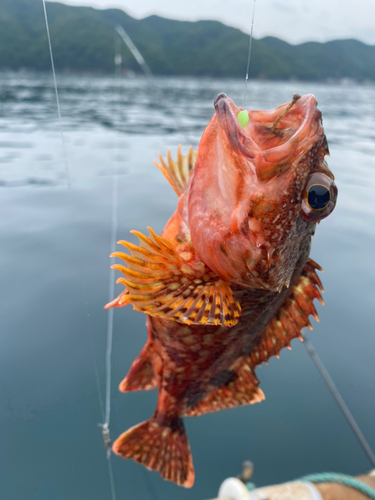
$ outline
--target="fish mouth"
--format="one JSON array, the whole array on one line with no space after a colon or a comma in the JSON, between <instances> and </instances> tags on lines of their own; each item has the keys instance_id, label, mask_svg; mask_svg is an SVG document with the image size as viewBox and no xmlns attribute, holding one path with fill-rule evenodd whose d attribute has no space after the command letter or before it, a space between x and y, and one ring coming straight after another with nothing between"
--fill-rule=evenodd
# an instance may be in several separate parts
<instances>
[{"instance_id":1,"label":"fish mouth","mask_svg":"<svg viewBox=\"0 0 375 500\"><path fill-rule=\"evenodd\" d=\"M297 158L324 136L321 117L321 113L317 108L317 101L311 93L303 96L295 95L291 101L269 111L248 111L249 121L245 128L241 126L237 117L242 108L237 107L231 99L225 94L221 92L217 97L214 103L217 118L229 141L234 151L249 160L249 165L256 175L260 182L266 182L290 167Z\"/></svg>"}]
</instances>

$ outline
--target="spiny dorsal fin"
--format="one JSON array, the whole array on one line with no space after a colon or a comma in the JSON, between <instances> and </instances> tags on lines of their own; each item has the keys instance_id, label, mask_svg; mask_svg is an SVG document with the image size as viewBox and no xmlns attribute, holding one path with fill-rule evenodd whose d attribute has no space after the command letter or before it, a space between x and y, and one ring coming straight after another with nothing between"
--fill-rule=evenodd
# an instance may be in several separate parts
<instances>
[{"instance_id":1,"label":"spiny dorsal fin","mask_svg":"<svg viewBox=\"0 0 375 500\"><path fill-rule=\"evenodd\" d=\"M123 293L106 307L122 306L131 303L135 309L146 313L152 316L157 316L187 324L202 324L232 326L237 323L241 312L241 308L228 283L202 265L202 270L195 269L182 259L167 240L155 234L149 227L150 234L148 238L138 231L131 231L140 239L140 247L125 241L118 242L130 250L131 255L120 252L113 253L111 257L119 257L125 262L126 266L116 264L111 267L120 270L126 278L120 278L116 281L125 285L129 293Z\"/></svg>"},{"instance_id":2,"label":"spiny dorsal fin","mask_svg":"<svg viewBox=\"0 0 375 500\"><path fill-rule=\"evenodd\" d=\"M302 338L300 332L303 327L312 328L308 318L311 313L318 322L318 316L312 301L316 298L323 304L323 300L320 292L323 288L315 269L322 270L312 259L308 259L299 278L293 287L285 303L268 325L262 335L259 344L253 349L249 355L242 357L230 380L226 383L210 391L198 403L186 409L186 416L193 416L246 404L251 404L264 400L264 394L258 386L259 382L254 373L255 367L263 362L267 362L271 356L279 356L280 350L285 347L290 348L290 341L297 337Z\"/></svg>"},{"instance_id":3,"label":"spiny dorsal fin","mask_svg":"<svg viewBox=\"0 0 375 500\"><path fill-rule=\"evenodd\" d=\"M312 329L308 316L313 315L316 320L319 321L318 315L313 303L313 299L317 299L324 304L321 294L323 287L315 269L322 271L321 267L309 258L302 271L301 275L293 287L284 305L267 326L257 347L253 349L250 355L253 366L259 365L263 362L267 362L271 356L275 356L279 357L279 352L286 347L290 348L290 341L298 336L302 341L301 329L305 327Z\"/></svg>"},{"instance_id":4,"label":"spiny dorsal fin","mask_svg":"<svg viewBox=\"0 0 375 500\"><path fill-rule=\"evenodd\" d=\"M178 196L180 196L184 191L197 159L198 152L193 150L193 146L190 146L188 154L185 156L181 154L181 145L179 145L177 151L177 161L172 160L171 151L172 150L168 149L168 166L164 161L160 153L158 153L159 159L161 164L159 165L155 159L154 161L155 164L167 179Z\"/></svg>"},{"instance_id":5,"label":"spiny dorsal fin","mask_svg":"<svg viewBox=\"0 0 375 500\"><path fill-rule=\"evenodd\" d=\"M185 413L186 416L196 416L211 412L247 404L252 404L263 401L265 398L263 391L258 387L259 381L253 372L253 368L247 358L241 358L239 366L234 370L233 375L227 383L215 388L210 392L200 401L192 407L188 408Z\"/></svg>"}]
</instances>

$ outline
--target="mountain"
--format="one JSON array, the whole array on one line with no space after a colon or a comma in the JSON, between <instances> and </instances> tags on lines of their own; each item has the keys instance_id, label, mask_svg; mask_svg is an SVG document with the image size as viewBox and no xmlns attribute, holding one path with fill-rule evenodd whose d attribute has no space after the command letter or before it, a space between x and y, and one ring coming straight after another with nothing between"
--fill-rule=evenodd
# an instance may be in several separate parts
<instances>
[{"instance_id":1,"label":"mountain","mask_svg":"<svg viewBox=\"0 0 375 500\"><path fill-rule=\"evenodd\" d=\"M78 7L55 3L46 3L56 68L60 71L113 72L114 58L114 27L119 24L124 28L140 51L154 74L163 75L183 75L229 77L243 77L247 59L249 36L239 30L215 21L188 22L165 19L158 16L151 16L138 21L119 9L98 10L90 7ZM375 80L375 46L370 46L356 40L337 40L324 43L310 42L297 45L292 45L272 36L253 41L250 78L276 79L323 80L349 78L359 81ZM50 63L42 0L0 0L0 69L17 69L50 70ZM138 65L126 46L122 44L123 67L129 70L140 72Z\"/></svg>"}]
</instances>

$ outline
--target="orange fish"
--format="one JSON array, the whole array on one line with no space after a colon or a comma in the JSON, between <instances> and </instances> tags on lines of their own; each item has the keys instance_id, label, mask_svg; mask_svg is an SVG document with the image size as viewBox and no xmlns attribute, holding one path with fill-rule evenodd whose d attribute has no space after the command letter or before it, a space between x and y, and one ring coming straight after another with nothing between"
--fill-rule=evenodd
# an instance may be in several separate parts
<instances>
[{"instance_id":1,"label":"orange fish","mask_svg":"<svg viewBox=\"0 0 375 500\"><path fill-rule=\"evenodd\" d=\"M325 159L328 147L315 97L311 95L294 96L292 101L270 111L248 111L248 124L243 128L236 117L241 110L223 93L214 102L216 112L203 134L197 154L192 148L185 158L178 149L177 163L168 152L168 165L161 158L159 167L179 197L178 207L159 237L150 227L148 237L135 230L140 246L124 241L120 241L131 253L115 252L112 256L121 258L125 264L111 266L125 275L117 280L127 288L107 308L128 305L147 314L148 340L120 387L123 392L158 388L159 395L156 411L149 420L131 428L114 442L113 451L125 458L131 458L182 486L191 487L194 481L192 458L183 422L183 416L193 416L263 400L264 396L254 371L256 366L276 355L296 337L301 337L300 329L311 326L308 318L310 314L319 320L312 300L321 298L322 285L315 271L320 267L309 258L311 240L317 222L329 215L336 205L337 189Z\"/></svg>"}]
</instances>

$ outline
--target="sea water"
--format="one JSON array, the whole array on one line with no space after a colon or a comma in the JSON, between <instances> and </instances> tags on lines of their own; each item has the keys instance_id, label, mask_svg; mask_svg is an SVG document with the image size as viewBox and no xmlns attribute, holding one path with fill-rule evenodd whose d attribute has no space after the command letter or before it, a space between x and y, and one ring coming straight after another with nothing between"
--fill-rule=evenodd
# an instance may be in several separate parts
<instances>
[{"instance_id":1,"label":"sea water","mask_svg":"<svg viewBox=\"0 0 375 500\"><path fill-rule=\"evenodd\" d=\"M102 309L108 298L113 176L119 173L118 239L137 240L128 232L133 228L147 233L147 224L159 233L177 206L177 196L153 164L159 150L165 156L169 146L175 156L178 143L186 153L190 140L195 147L214 110L213 102L218 92L225 92L241 105L243 98L243 80L157 79L156 86L139 77L134 79L63 75L58 80L72 189L68 189L54 91L50 74L0 73L0 298L1 318L0 351L0 495L2 500L102 500L111 497L101 432L97 424L102 422L92 354L97 360L100 384L104 389L107 312ZM329 164L335 175L339 193L336 211L317 227L310 255L324 268L325 306L316 305L321 319L309 336L373 449L375 445L375 330L375 87L292 82L282 83L250 81L247 100L249 109L268 109L290 100L293 93L314 93L321 109L331 153ZM299 340L292 341L293 351L283 350L280 357L256 370L267 399L262 403L185 420L196 469L196 482L192 491L179 488L133 462L113 456L114 475L118 500L179 499L201 500L215 496L222 480L239 472L243 459L251 459L255 465L254 482L259 486L293 479L307 473L329 471L357 474L371 469L368 461ZM111 438L153 415L157 397L156 391L122 394L116 389L146 340L145 316L129 307L115 310L114 325Z\"/></svg>"}]
</instances>

